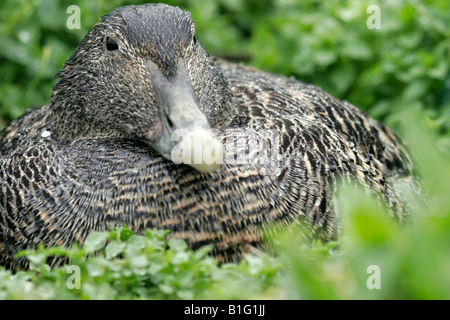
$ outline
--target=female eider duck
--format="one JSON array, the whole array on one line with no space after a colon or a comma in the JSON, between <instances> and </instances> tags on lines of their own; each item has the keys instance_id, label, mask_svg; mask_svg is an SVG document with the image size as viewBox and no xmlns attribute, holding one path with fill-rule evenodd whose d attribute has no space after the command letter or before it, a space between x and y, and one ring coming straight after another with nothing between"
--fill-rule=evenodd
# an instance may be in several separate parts
<instances>
[{"instance_id":1,"label":"female eider duck","mask_svg":"<svg viewBox=\"0 0 450 320\"><path fill-rule=\"evenodd\" d=\"M82 243L91 230L103 231L126 225L138 234L149 228L169 229L169 237L184 239L192 249L209 244L213 245L212 254L221 261L238 261L245 253L259 251L265 223L287 225L300 219L309 225L311 234L326 241L334 238L339 230L336 203L337 180L354 181L379 197L389 208L395 220L406 221L408 214L394 186L396 179L413 184L412 163L402 144L393 132L348 103L337 100L317 87L210 57L198 40L190 14L177 8L161 4L120 7L108 13L88 33L57 75L59 80L53 89L50 104L29 112L5 128L0 139L0 265L15 269L27 267L24 259L12 258L19 250L35 248L40 244L47 246L70 246L73 242Z\"/></svg>"}]
</instances>

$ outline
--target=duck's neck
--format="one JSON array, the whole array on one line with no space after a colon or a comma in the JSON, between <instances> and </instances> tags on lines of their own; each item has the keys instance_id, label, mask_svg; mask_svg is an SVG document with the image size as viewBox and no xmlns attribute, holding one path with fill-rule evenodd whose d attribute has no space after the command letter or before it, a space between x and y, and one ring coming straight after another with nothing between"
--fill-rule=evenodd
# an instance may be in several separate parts
<instances>
[{"instance_id":1,"label":"duck's neck","mask_svg":"<svg viewBox=\"0 0 450 320\"><path fill-rule=\"evenodd\" d=\"M52 98L47 116L48 129L52 131L53 136L61 140L74 140L91 137L114 136L114 131L109 129L103 124L89 115L86 111L82 97L66 99L66 93L62 93L57 90L53 90Z\"/></svg>"}]
</instances>

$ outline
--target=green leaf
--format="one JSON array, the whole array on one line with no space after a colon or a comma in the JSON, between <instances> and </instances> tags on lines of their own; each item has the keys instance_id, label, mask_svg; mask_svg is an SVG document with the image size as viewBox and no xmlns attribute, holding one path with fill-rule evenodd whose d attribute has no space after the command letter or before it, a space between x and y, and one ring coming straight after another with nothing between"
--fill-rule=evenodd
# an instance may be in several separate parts
<instances>
[{"instance_id":1,"label":"green leaf","mask_svg":"<svg viewBox=\"0 0 450 320\"><path fill-rule=\"evenodd\" d=\"M348 58L356 60L368 60L372 58L372 52L370 47L367 42L360 39L351 38L347 38L343 45L337 48L340 52L342 56Z\"/></svg>"},{"instance_id":2,"label":"green leaf","mask_svg":"<svg viewBox=\"0 0 450 320\"><path fill-rule=\"evenodd\" d=\"M128 256L128 260L129 260L131 266L137 268L143 268L147 266L148 266L149 262L148 258L145 255L141 254L139 255L132 255Z\"/></svg>"},{"instance_id":3,"label":"green leaf","mask_svg":"<svg viewBox=\"0 0 450 320\"><path fill-rule=\"evenodd\" d=\"M428 79L419 79L421 80L416 80L408 85L404 90L402 93L402 96L405 101L413 101L418 100L423 97L423 96L428 90L430 84Z\"/></svg>"},{"instance_id":4,"label":"green leaf","mask_svg":"<svg viewBox=\"0 0 450 320\"><path fill-rule=\"evenodd\" d=\"M120 238L122 241L126 241L134 234L133 231L129 230L128 228L124 227L120 232Z\"/></svg>"},{"instance_id":5,"label":"green leaf","mask_svg":"<svg viewBox=\"0 0 450 320\"><path fill-rule=\"evenodd\" d=\"M86 239L83 246L86 253L92 253L96 251L100 250L105 246L107 238L108 238L109 234L106 232L94 232L90 234L89 234Z\"/></svg>"},{"instance_id":6,"label":"green leaf","mask_svg":"<svg viewBox=\"0 0 450 320\"><path fill-rule=\"evenodd\" d=\"M355 79L356 73L356 67L352 64L347 64L340 66L335 70L330 73L330 80L333 87L337 92L342 93L349 89L353 83Z\"/></svg>"},{"instance_id":7,"label":"green leaf","mask_svg":"<svg viewBox=\"0 0 450 320\"><path fill-rule=\"evenodd\" d=\"M398 44L402 46L407 49L411 49L419 46L422 41L423 37L423 32L420 30L414 30L411 32L409 32L398 37Z\"/></svg>"},{"instance_id":8,"label":"green leaf","mask_svg":"<svg viewBox=\"0 0 450 320\"><path fill-rule=\"evenodd\" d=\"M203 258L211 252L213 248L213 245L207 245L197 249L194 253L194 255L195 259L199 260Z\"/></svg>"},{"instance_id":9,"label":"green leaf","mask_svg":"<svg viewBox=\"0 0 450 320\"><path fill-rule=\"evenodd\" d=\"M180 251L185 250L187 249L187 245L185 241L184 240L172 238L168 242L169 248L175 251Z\"/></svg>"},{"instance_id":10,"label":"green leaf","mask_svg":"<svg viewBox=\"0 0 450 320\"><path fill-rule=\"evenodd\" d=\"M337 54L333 50L325 49L319 49L312 57L316 65L320 66L325 67L333 63L337 60Z\"/></svg>"},{"instance_id":11,"label":"green leaf","mask_svg":"<svg viewBox=\"0 0 450 320\"><path fill-rule=\"evenodd\" d=\"M170 262L175 265L177 265L185 263L189 261L189 253L185 251L177 251L179 252L175 252L173 256L171 257Z\"/></svg>"},{"instance_id":12,"label":"green leaf","mask_svg":"<svg viewBox=\"0 0 450 320\"><path fill-rule=\"evenodd\" d=\"M122 253L126 245L125 243L118 241L115 240L108 243L105 249L106 258L109 259L111 259L117 256Z\"/></svg>"},{"instance_id":13,"label":"green leaf","mask_svg":"<svg viewBox=\"0 0 450 320\"><path fill-rule=\"evenodd\" d=\"M35 254L27 255L27 258L32 264L36 265L40 265L44 263L45 263L46 259L47 259L47 255L46 254L38 253L39 254Z\"/></svg>"}]
</instances>

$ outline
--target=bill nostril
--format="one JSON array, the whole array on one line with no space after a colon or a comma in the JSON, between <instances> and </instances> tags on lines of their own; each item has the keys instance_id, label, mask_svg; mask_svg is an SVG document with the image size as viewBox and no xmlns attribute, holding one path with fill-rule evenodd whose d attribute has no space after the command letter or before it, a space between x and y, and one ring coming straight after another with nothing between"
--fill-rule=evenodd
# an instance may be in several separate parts
<instances>
[{"instance_id":1,"label":"bill nostril","mask_svg":"<svg viewBox=\"0 0 450 320\"><path fill-rule=\"evenodd\" d=\"M172 121L168 115L166 113L165 115L167 124L170 130L171 128L171 130L174 129L174 126Z\"/></svg>"}]
</instances>

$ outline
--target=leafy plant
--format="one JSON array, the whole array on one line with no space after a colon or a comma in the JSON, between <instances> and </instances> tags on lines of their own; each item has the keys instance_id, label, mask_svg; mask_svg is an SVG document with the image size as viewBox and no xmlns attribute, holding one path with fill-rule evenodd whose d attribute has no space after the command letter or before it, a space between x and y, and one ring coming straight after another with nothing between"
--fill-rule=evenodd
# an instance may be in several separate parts
<instances>
[{"instance_id":1,"label":"leafy plant","mask_svg":"<svg viewBox=\"0 0 450 320\"><path fill-rule=\"evenodd\" d=\"M295 77L301 81L318 85L337 97L349 101L395 129L405 140L417 159L428 200L425 204L417 204L412 225L402 230L387 217L387 213L358 192L347 190L341 196L344 237L339 243L303 243L301 237L269 239L280 249L278 255L248 256L239 264L220 265L208 255L208 247L192 253L181 240L165 240L166 231L149 230L145 235L135 235L125 227L105 233L92 233L84 247L40 249L23 253L31 262L34 271L12 273L0 267L0 299L241 299L258 298L281 299L449 299L450 277L450 201L450 156L450 2L443 0L358 1L354 0L327 1L267 0L217 0L206 3L202 0L171 0L166 3L191 11L200 39L210 54L246 63L264 70ZM68 1L22 0L4 0L0 12L0 126L19 116L27 109L48 103L55 74L99 17L118 6L148 2L144 0L78 1L81 12L81 30L66 28ZM381 16L381 29L367 29L368 5L379 5ZM62 255L70 260L69 265L53 268L46 266L47 256ZM378 276L380 289L370 287L372 276ZM76 288L76 271L79 270L80 288ZM301 234L301 228L293 233Z\"/></svg>"},{"instance_id":2,"label":"leafy plant","mask_svg":"<svg viewBox=\"0 0 450 320\"><path fill-rule=\"evenodd\" d=\"M87 238L84 246L80 247L76 245L71 248L40 248L36 250L19 252L18 257L26 256L30 263L31 271L14 273L0 269L0 299L183 299L206 298L248 298L271 286L280 267L278 262L270 263L268 256L256 258L250 256L237 265L233 264L218 265L216 260L207 255L211 248L204 247L194 252L188 249L185 241L177 239L164 240L167 230L148 230L145 235L136 235L125 227L108 232L93 232ZM62 266L51 268L45 263L52 257L64 257L68 259L68 263Z\"/></svg>"}]
</instances>

